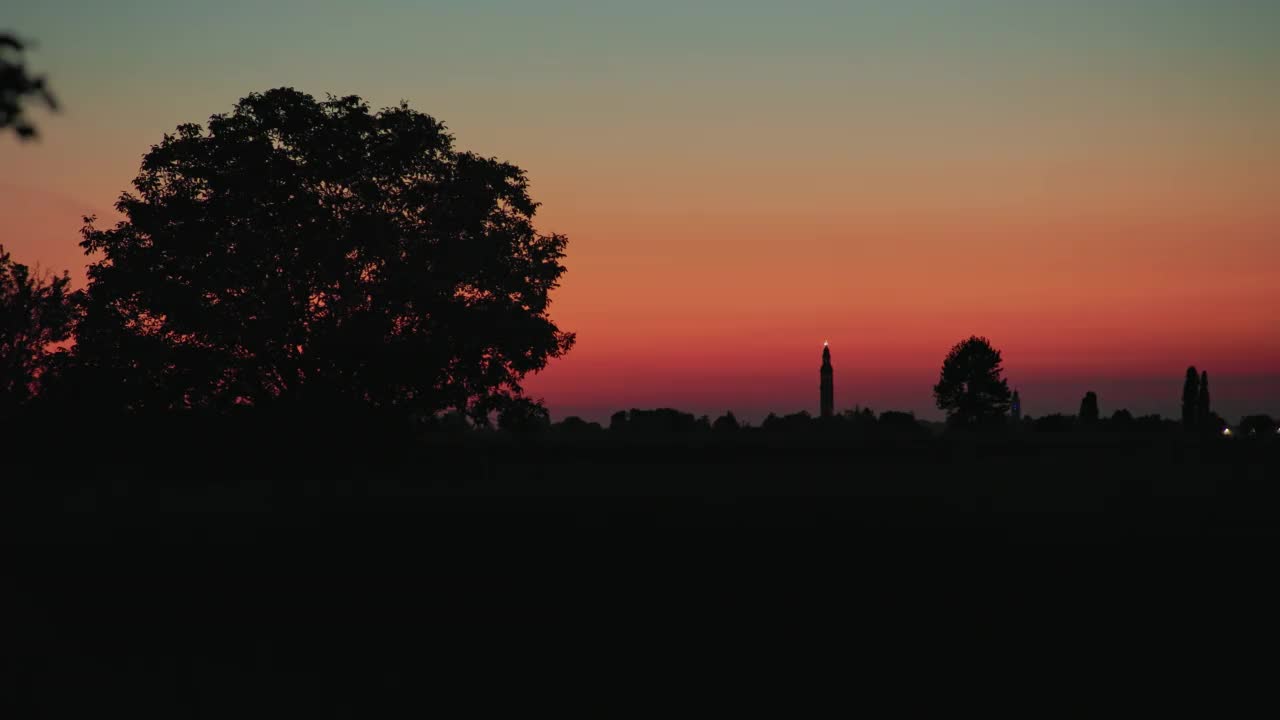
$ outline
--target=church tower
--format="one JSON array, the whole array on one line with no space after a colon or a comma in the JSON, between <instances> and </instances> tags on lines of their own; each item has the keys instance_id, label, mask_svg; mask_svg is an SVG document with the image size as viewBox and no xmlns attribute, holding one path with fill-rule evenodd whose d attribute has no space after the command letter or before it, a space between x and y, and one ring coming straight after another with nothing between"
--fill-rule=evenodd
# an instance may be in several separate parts
<instances>
[{"instance_id":1,"label":"church tower","mask_svg":"<svg viewBox=\"0 0 1280 720\"><path fill-rule=\"evenodd\" d=\"M820 417L828 418L833 416L834 410L833 369L831 363L830 349L825 341L824 346L820 371Z\"/></svg>"}]
</instances>

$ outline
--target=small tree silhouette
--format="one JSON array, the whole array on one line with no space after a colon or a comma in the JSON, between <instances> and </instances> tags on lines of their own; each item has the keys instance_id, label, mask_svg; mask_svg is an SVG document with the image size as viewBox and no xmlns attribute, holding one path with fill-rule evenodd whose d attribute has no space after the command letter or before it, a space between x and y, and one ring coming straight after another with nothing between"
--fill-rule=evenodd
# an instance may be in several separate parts
<instances>
[{"instance_id":1,"label":"small tree silhouette","mask_svg":"<svg viewBox=\"0 0 1280 720\"><path fill-rule=\"evenodd\" d=\"M103 258L90 267L86 323L77 340L77 356L100 371L101 383L126 389L126 407L226 409L237 405L322 408L355 407L424 415L457 408L482 427L491 412L522 396L521 379L570 349L575 336L560 330L548 317L549 293L560 281L566 237L536 233L526 174L516 166L456 149L440 122L403 104L374 113L357 96L320 100L284 87L244 97L228 115L214 115L207 126L183 125L147 152L134 188L116 204L125 219L110 230L85 225L83 248Z\"/></svg>"},{"instance_id":2,"label":"small tree silhouette","mask_svg":"<svg viewBox=\"0 0 1280 720\"><path fill-rule=\"evenodd\" d=\"M69 292L70 279L67 274L45 278L25 265L13 261L0 244L0 420L9 419L35 395L40 378L46 369L53 345L65 341L70 337L78 301L78 293Z\"/></svg>"},{"instance_id":3,"label":"small tree silhouette","mask_svg":"<svg viewBox=\"0 0 1280 720\"><path fill-rule=\"evenodd\" d=\"M1079 413L1078 413L1080 422L1084 424L1094 424L1098 422L1100 413L1099 409L1097 396L1092 390L1086 393L1081 402Z\"/></svg>"},{"instance_id":4,"label":"small tree silhouette","mask_svg":"<svg viewBox=\"0 0 1280 720\"><path fill-rule=\"evenodd\" d=\"M972 336L953 347L943 362L939 381L933 389L938 408L947 412L948 422L954 426L967 427L997 424L1009 410L1011 397L1007 382L1003 377L1001 353L984 337Z\"/></svg>"},{"instance_id":5,"label":"small tree silhouette","mask_svg":"<svg viewBox=\"0 0 1280 720\"><path fill-rule=\"evenodd\" d=\"M1195 427L1199 419L1198 403L1199 399L1199 376L1195 367L1191 366L1187 368L1182 396L1181 411L1181 416L1184 427L1189 428Z\"/></svg>"}]
</instances>

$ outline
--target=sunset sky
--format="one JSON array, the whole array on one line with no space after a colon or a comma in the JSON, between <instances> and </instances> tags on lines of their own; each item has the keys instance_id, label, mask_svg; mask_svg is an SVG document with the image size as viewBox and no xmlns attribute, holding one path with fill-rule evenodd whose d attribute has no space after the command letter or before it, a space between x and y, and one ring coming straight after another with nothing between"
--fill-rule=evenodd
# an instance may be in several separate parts
<instances>
[{"instance_id":1,"label":"sunset sky","mask_svg":"<svg viewBox=\"0 0 1280 720\"><path fill-rule=\"evenodd\" d=\"M540 229L569 235L568 272L551 309L561 327L578 333L578 347L527 384L558 419L573 413L600 420L623 408L672 406L706 414L817 411L821 343L833 348L837 408L901 409L937 419L930 391L949 346L970 334L987 335L1004 352L1006 371L1029 413L1074 412L1084 391L1097 390L1104 415L1120 407L1175 416L1187 364L1209 370L1216 409L1232 421L1252 411L1280 414L1280 3L1272 0L790 0L578 0L519 0L314 2L46 0L8 4L0 26L38 43L27 64L48 76L64 110L32 113L44 137L31 144L0 136L0 241L22 262L84 274L77 233L83 213L108 218L148 147L181 122L204 122L250 92L289 85L313 94L358 94L377 108L403 100L447 123L461 147L516 163L530 175Z\"/></svg>"}]
</instances>

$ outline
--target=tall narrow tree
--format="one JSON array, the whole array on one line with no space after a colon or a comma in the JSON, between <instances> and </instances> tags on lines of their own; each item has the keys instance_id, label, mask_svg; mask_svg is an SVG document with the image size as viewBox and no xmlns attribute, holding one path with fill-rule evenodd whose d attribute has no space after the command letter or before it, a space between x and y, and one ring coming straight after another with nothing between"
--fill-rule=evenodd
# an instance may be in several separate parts
<instances>
[{"instance_id":1,"label":"tall narrow tree","mask_svg":"<svg viewBox=\"0 0 1280 720\"><path fill-rule=\"evenodd\" d=\"M1182 397L1181 413L1183 425L1188 428L1195 427L1199 416L1197 408L1200 394L1199 387L1199 376L1195 367L1191 366L1187 368Z\"/></svg>"},{"instance_id":2,"label":"tall narrow tree","mask_svg":"<svg viewBox=\"0 0 1280 720\"><path fill-rule=\"evenodd\" d=\"M1200 378L1197 403L1197 411L1198 415L1197 426L1203 429L1210 429L1210 421L1212 416L1208 377L1207 371L1204 371Z\"/></svg>"}]
</instances>

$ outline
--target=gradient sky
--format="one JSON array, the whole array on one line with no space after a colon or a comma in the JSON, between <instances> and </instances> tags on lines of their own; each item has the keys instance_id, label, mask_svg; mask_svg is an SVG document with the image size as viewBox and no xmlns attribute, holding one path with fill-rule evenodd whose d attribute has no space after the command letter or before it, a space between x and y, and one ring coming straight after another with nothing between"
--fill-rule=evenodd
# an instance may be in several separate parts
<instances>
[{"instance_id":1,"label":"gradient sky","mask_svg":"<svg viewBox=\"0 0 1280 720\"><path fill-rule=\"evenodd\" d=\"M838 408L866 405L938 417L929 392L951 344L975 332L993 338L1029 413L1074 412L1085 390L1098 390L1104 414L1118 407L1174 415L1188 363L1209 370L1216 408L1232 421L1248 411L1280 414L1280 4L1267 0L895 0L535 1L519 0L315 2L42 0L10 6L0 25L39 42L28 63L48 75L66 110L34 114L45 137L35 144L0 136L0 240L19 260L84 274L77 233L81 213L107 217L149 146L179 123L205 120L248 92L287 84L311 93L359 94L378 108L403 100L449 124L461 147L514 162L529 171L542 229L570 236L566 278L552 306L560 326L578 332L578 347L528 384L558 418L577 413L600 420L619 408L673 406L710 414L730 409L757 421L765 411L816 410L821 344L832 342Z\"/></svg>"}]
</instances>

